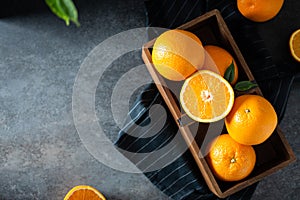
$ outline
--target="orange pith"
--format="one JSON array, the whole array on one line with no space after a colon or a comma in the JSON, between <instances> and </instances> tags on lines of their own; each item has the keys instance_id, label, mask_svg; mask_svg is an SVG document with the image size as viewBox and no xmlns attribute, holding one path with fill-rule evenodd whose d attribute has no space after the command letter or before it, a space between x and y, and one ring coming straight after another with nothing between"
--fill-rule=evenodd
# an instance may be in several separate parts
<instances>
[{"instance_id":1,"label":"orange pith","mask_svg":"<svg viewBox=\"0 0 300 200\"><path fill-rule=\"evenodd\" d=\"M260 96L256 95L243 95L236 98L232 109L225 119L225 124L228 132L231 137L238 142L242 144L249 145L256 145L262 143L269 138L275 129L277 125L277 116L275 111L272 105L264 98Z\"/></svg>"},{"instance_id":2,"label":"orange pith","mask_svg":"<svg viewBox=\"0 0 300 200\"><path fill-rule=\"evenodd\" d=\"M211 142L208 148L209 154L208 152L207 159L208 163L212 171L217 178L224 181L237 181L242 179L246 177L251 173L254 168L256 160L256 155L254 150L252 146L244 145L240 144L235 141L227 134L222 134Z\"/></svg>"},{"instance_id":3,"label":"orange pith","mask_svg":"<svg viewBox=\"0 0 300 200\"><path fill-rule=\"evenodd\" d=\"M169 30L160 35L156 40L153 47L152 56L152 61L156 69L161 75L170 80L176 81L180 81L185 79L195 72L197 69L201 69L204 62L204 52L202 44L200 40L197 36L190 32L182 30Z\"/></svg>"},{"instance_id":4,"label":"orange pith","mask_svg":"<svg viewBox=\"0 0 300 200\"><path fill-rule=\"evenodd\" d=\"M225 117L229 112L233 104L234 99L234 95L233 90L229 83L223 78L219 75L215 73L208 70L201 70L196 73L190 77L184 82L180 95L180 101L183 108L187 115L193 119L200 122L212 122L217 121Z\"/></svg>"}]
</instances>

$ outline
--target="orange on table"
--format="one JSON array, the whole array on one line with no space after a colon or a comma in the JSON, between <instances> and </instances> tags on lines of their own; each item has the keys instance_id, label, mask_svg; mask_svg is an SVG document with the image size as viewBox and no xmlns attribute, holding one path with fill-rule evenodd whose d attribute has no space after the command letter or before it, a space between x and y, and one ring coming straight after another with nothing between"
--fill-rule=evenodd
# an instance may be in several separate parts
<instances>
[{"instance_id":1,"label":"orange on table","mask_svg":"<svg viewBox=\"0 0 300 200\"><path fill-rule=\"evenodd\" d=\"M294 32L293 33L290 38L289 43L290 48L292 56L299 62L300 62L300 29L299 29Z\"/></svg>"},{"instance_id":2,"label":"orange on table","mask_svg":"<svg viewBox=\"0 0 300 200\"><path fill-rule=\"evenodd\" d=\"M227 134L222 134L216 138L209 144L207 158L208 163L214 175L221 180L226 181L238 181L248 176L253 170L255 165L256 159L256 155L254 150L252 146L247 145L243 145L239 143L234 140Z\"/></svg>"},{"instance_id":3,"label":"orange on table","mask_svg":"<svg viewBox=\"0 0 300 200\"><path fill-rule=\"evenodd\" d=\"M231 137L236 141L242 144L247 145L256 145L262 143L269 138L275 129L277 125L277 116L275 111L272 105L264 98L258 95L243 95L236 98L233 105L232 109L225 119L225 124L228 132Z\"/></svg>"},{"instance_id":4,"label":"orange on table","mask_svg":"<svg viewBox=\"0 0 300 200\"><path fill-rule=\"evenodd\" d=\"M233 105L234 99L234 92L230 84L224 78L217 74L211 71L207 70L200 70L184 81L180 94L180 102L184 110L188 116L196 121L203 122L214 122L219 120L225 117L230 111Z\"/></svg>"},{"instance_id":5,"label":"orange on table","mask_svg":"<svg viewBox=\"0 0 300 200\"><path fill-rule=\"evenodd\" d=\"M264 22L269 20L273 18L278 14L282 7L284 2L284 0L237 0L237 7L241 14L250 20L257 22Z\"/></svg>"},{"instance_id":6,"label":"orange on table","mask_svg":"<svg viewBox=\"0 0 300 200\"><path fill-rule=\"evenodd\" d=\"M66 195L64 199L65 200L106 200L106 199L103 194L102 194L96 189L90 186L84 185L80 185L73 187Z\"/></svg>"},{"instance_id":7,"label":"orange on table","mask_svg":"<svg viewBox=\"0 0 300 200\"><path fill-rule=\"evenodd\" d=\"M184 30L168 30L160 35L156 40L153 47L152 56L152 61L156 69L161 75L170 80L176 81L180 81L185 79L195 72L197 69L201 69L204 62L204 51L202 43L198 37L192 33Z\"/></svg>"},{"instance_id":8,"label":"orange on table","mask_svg":"<svg viewBox=\"0 0 300 200\"><path fill-rule=\"evenodd\" d=\"M203 69L211 70L212 71L219 74L220 74L223 78L227 69L232 63L233 61L234 67L234 77L231 83L233 85L237 82L238 76L238 69L235 61L231 54L229 52L222 48L214 45L206 45L204 46L205 52L205 61L203 67Z\"/></svg>"}]
</instances>

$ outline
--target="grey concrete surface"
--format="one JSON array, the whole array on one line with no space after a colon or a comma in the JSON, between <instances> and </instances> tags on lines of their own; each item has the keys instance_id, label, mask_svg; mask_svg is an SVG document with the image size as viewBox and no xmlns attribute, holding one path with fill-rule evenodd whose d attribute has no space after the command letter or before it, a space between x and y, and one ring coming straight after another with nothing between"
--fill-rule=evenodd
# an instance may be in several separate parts
<instances>
[{"instance_id":1,"label":"grey concrete surface","mask_svg":"<svg viewBox=\"0 0 300 200\"><path fill-rule=\"evenodd\" d=\"M76 75L83 60L94 47L110 36L129 29L144 26L145 20L143 2L139 0L129 0L125 2L119 1L95 1L79 2L81 28L73 26L67 27L47 10L36 11L25 15L8 17L0 20L0 199L62 199L69 189L76 185L83 184L91 185L100 190L108 199L117 200L130 200L135 199L160 200L169 199L156 188L141 174L132 174L114 170L104 165L91 156L82 143L74 126L72 112L72 90ZM300 185L300 175L299 160L289 166L261 181L252 199L299 199ZM298 81L293 86L286 113L281 126L298 159L300 154L300 128L299 115L300 85ZM118 78L120 74L134 65L141 64L140 52L136 51L124 56L116 61L107 73L108 80L97 88L96 102L100 102L96 108L97 116L104 116L102 112L109 108L107 104L102 103L109 93L110 84ZM107 134L112 139L116 138L117 130L109 115L103 122Z\"/></svg>"}]
</instances>

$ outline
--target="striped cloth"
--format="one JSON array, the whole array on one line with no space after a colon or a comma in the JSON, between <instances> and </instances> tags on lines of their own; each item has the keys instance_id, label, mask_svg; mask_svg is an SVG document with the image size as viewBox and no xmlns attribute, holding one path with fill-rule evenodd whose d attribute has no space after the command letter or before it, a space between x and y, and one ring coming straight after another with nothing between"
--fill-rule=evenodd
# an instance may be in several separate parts
<instances>
[{"instance_id":1,"label":"striped cloth","mask_svg":"<svg viewBox=\"0 0 300 200\"><path fill-rule=\"evenodd\" d=\"M245 19L237 10L235 0L147 0L145 2L147 13L147 25L155 27L174 28L212 9L219 9L232 34L247 62L252 72L264 95L274 106L280 120L282 119L285 109L291 85L293 81L293 75L280 70L286 66L278 66L273 63L272 58L263 41L257 32L255 24ZM148 153L160 149L171 141L174 137L178 129L166 105L154 84L150 84L142 93L136 101L128 116L128 122L120 132L119 137L115 145L124 150L137 153ZM189 150L187 150L181 156L162 168L154 171L144 173L149 180L172 199L184 199L188 200L209 199L219 199L208 188ZM145 126L151 122L149 111L152 106L157 104L163 106L167 113L167 118L161 130L146 130L152 137L142 137L145 133L141 132L139 136L132 136L130 129L135 125ZM258 184L254 184L226 198L227 199L250 199ZM150 154L145 154L145 157L127 157L139 167L154 161ZM155 158L156 163L161 161L171 154L167 151L165 155Z\"/></svg>"}]
</instances>

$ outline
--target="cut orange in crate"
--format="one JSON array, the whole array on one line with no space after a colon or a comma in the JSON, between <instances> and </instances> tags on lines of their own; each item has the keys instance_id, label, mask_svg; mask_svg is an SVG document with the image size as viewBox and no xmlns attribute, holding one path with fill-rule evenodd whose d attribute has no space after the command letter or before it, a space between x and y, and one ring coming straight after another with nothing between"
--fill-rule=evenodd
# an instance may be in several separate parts
<instances>
[{"instance_id":1,"label":"cut orange in crate","mask_svg":"<svg viewBox=\"0 0 300 200\"><path fill-rule=\"evenodd\" d=\"M187 79L184 83L181 90L180 95L180 102L184 110L188 116L196 121L203 122L214 122L219 120L225 117L230 111L233 105L234 99L234 92L230 84L224 78L217 74L211 71L207 70L200 70Z\"/></svg>"}]
</instances>

